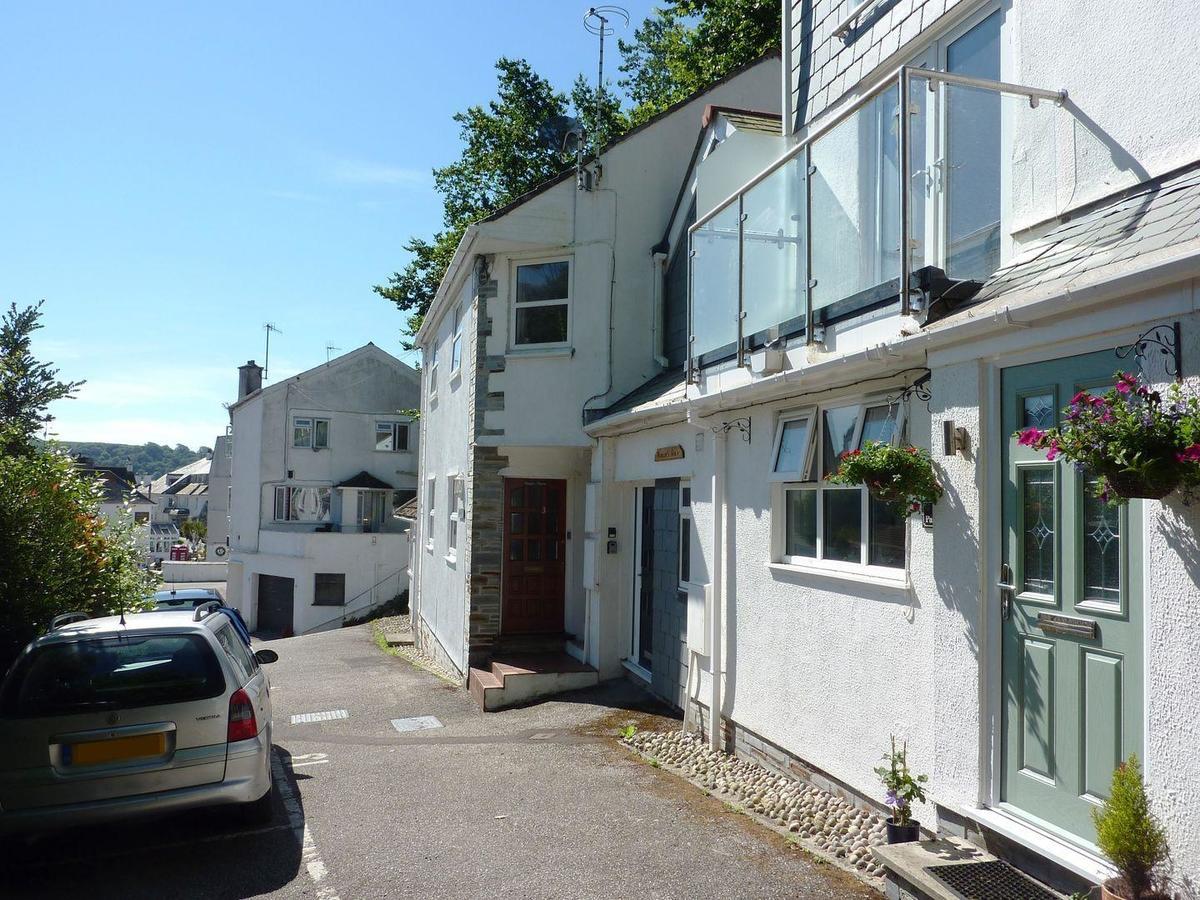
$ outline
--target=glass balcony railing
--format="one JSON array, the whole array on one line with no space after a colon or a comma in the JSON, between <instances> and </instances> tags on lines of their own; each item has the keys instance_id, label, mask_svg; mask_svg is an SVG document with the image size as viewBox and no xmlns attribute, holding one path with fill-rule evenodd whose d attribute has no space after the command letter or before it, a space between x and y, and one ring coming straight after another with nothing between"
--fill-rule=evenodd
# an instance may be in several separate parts
<instances>
[{"instance_id":1,"label":"glass balcony railing","mask_svg":"<svg viewBox=\"0 0 1200 900\"><path fill-rule=\"evenodd\" d=\"M720 206L697 221L690 231L689 355L691 371L731 357L744 364L746 353L779 336L813 335L813 328L892 303L906 312L944 297L965 298L998 267L1006 234L1018 223L1030 223L1057 213L1055 130L1065 94L953 74L904 67L800 144Z\"/></svg>"}]
</instances>

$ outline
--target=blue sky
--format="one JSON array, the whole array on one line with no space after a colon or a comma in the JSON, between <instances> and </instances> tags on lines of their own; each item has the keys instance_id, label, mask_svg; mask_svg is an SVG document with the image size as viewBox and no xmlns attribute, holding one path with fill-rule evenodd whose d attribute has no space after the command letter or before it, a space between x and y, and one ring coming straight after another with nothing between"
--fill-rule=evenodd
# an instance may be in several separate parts
<instances>
[{"instance_id":1,"label":"blue sky","mask_svg":"<svg viewBox=\"0 0 1200 900\"><path fill-rule=\"evenodd\" d=\"M0 210L0 303L47 301L34 352L60 366L64 377L89 380L77 399L56 404L53 432L63 439L209 445L228 420L220 403L234 399L238 364L263 357L263 322L274 321L284 332L271 338L271 381L324 362L327 342L348 351L369 341L399 355L403 315L370 290L406 261L400 246L411 233L430 234L441 222L429 170L454 158L459 147L452 113L494 96L494 60L501 55L524 57L563 90L581 70L594 79L596 42L580 24L587 4L554 0L444 0L440 3L376 2L47 3L15 0L0 8ZM653 3L624 3L639 23Z\"/></svg>"}]
</instances>

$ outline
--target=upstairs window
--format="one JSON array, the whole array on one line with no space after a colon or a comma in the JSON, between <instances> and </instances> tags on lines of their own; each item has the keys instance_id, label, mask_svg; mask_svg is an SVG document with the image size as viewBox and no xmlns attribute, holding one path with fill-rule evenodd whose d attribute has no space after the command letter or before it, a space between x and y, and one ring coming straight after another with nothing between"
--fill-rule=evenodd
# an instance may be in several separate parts
<instances>
[{"instance_id":1,"label":"upstairs window","mask_svg":"<svg viewBox=\"0 0 1200 900\"><path fill-rule=\"evenodd\" d=\"M275 521L327 522L331 521L331 487L296 487L279 485L275 487L274 506L274 517Z\"/></svg>"},{"instance_id":2,"label":"upstairs window","mask_svg":"<svg viewBox=\"0 0 1200 900\"><path fill-rule=\"evenodd\" d=\"M570 277L570 261L562 260L515 266L512 330L514 344L518 346L553 346L566 344L568 340Z\"/></svg>"},{"instance_id":3,"label":"upstairs window","mask_svg":"<svg viewBox=\"0 0 1200 900\"><path fill-rule=\"evenodd\" d=\"M377 421L375 425L375 451L408 452L409 427L407 422L389 421Z\"/></svg>"},{"instance_id":4,"label":"upstairs window","mask_svg":"<svg viewBox=\"0 0 1200 900\"><path fill-rule=\"evenodd\" d=\"M456 554L458 546L459 524L463 518L464 508L464 479L456 474L447 477L449 512L447 523L447 538L448 550L451 555Z\"/></svg>"},{"instance_id":5,"label":"upstairs window","mask_svg":"<svg viewBox=\"0 0 1200 900\"><path fill-rule=\"evenodd\" d=\"M436 509L435 505L436 493L436 478L429 478L427 481L426 504L426 522L425 537L427 549L432 551L434 544L434 533Z\"/></svg>"},{"instance_id":6,"label":"upstairs window","mask_svg":"<svg viewBox=\"0 0 1200 900\"><path fill-rule=\"evenodd\" d=\"M324 418L294 417L293 422L293 447L298 448L324 449L329 447L329 420Z\"/></svg>"},{"instance_id":7,"label":"upstairs window","mask_svg":"<svg viewBox=\"0 0 1200 900\"><path fill-rule=\"evenodd\" d=\"M454 327L451 348L451 374L456 373L460 370L462 349L462 331L461 308L457 305L454 310L454 316L453 323Z\"/></svg>"},{"instance_id":8,"label":"upstairs window","mask_svg":"<svg viewBox=\"0 0 1200 900\"><path fill-rule=\"evenodd\" d=\"M842 454L864 447L870 441L897 443L904 425L900 406L866 402L811 410L783 416L777 425L770 477L782 483L777 493L773 529L776 543L774 559L787 564L823 564L835 568L858 567L905 568L906 519L894 515L886 505L872 497L864 486L830 485L824 478L836 471Z\"/></svg>"}]
</instances>

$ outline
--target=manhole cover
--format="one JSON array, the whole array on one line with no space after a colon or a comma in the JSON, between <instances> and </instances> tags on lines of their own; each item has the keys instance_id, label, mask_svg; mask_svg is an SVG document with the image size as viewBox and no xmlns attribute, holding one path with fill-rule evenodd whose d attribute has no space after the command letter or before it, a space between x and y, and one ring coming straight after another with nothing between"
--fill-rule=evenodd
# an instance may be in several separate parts
<instances>
[{"instance_id":1,"label":"manhole cover","mask_svg":"<svg viewBox=\"0 0 1200 900\"><path fill-rule=\"evenodd\" d=\"M1004 862L999 860L951 864L927 867L927 871L952 889L964 900L1061 900L1058 896Z\"/></svg>"},{"instance_id":2,"label":"manhole cover","mask_svg":"<svg viewBox=\"0 0 1200 900\"><path fill-rule=\"evenodd\" d=\"M403 733L421 730L440 728L443 727L441 722L434 716L418 716L416 717L400 718L391 720L391 724L398 732Z\"/></svg>"},{"instance_id":3,"label":"manhole cover","mask_svg":"<svg viewBox=\"0 0 1200 900\"><path fill-rule=\"evenodd\" d=\"M336 710L301 714L291 716L291 724L302 724L335 720L348 718L348 712L344 709Z\"/></svg>"}]
</instances>

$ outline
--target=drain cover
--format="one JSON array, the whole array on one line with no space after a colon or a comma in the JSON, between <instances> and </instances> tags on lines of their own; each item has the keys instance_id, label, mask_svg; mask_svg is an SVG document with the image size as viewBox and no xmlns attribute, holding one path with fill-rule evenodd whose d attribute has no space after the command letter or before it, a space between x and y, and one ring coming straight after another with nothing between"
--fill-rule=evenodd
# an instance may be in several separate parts
<instances>
[{"instance_id":1,"label":"drain cover","mask_svg":"<svg viewBox=\"0 0 1200 900\"><path fill-rule=\"evenodd\" d=\"M348 718L348 710L340 709L328 711L309 713L291 716L291 724L303 724L344 719Z\"/></svg>"},{"instance_id":2,"label":"drain cover","mask_svg":"<svg viewBox=\"0 0 1200 900\"><path fill-rule=\"evenodd\" d=\"M400 733L437 728L443 727L441 722L434 716L428 715L407 718L393 719L391 721L392 726Z\"/></svg>"},{"instance_id":3,"label":"drain cover","mask_svg":"<svg viewBox=\"0 0 1200 900\"><path fill-rule=\"evenodd\" d=\"M959 863L927 867L927 871L954 891L965 900L1061 900L1058 896L999 859L980 862Z\"/></svg>"}]
</instances>

